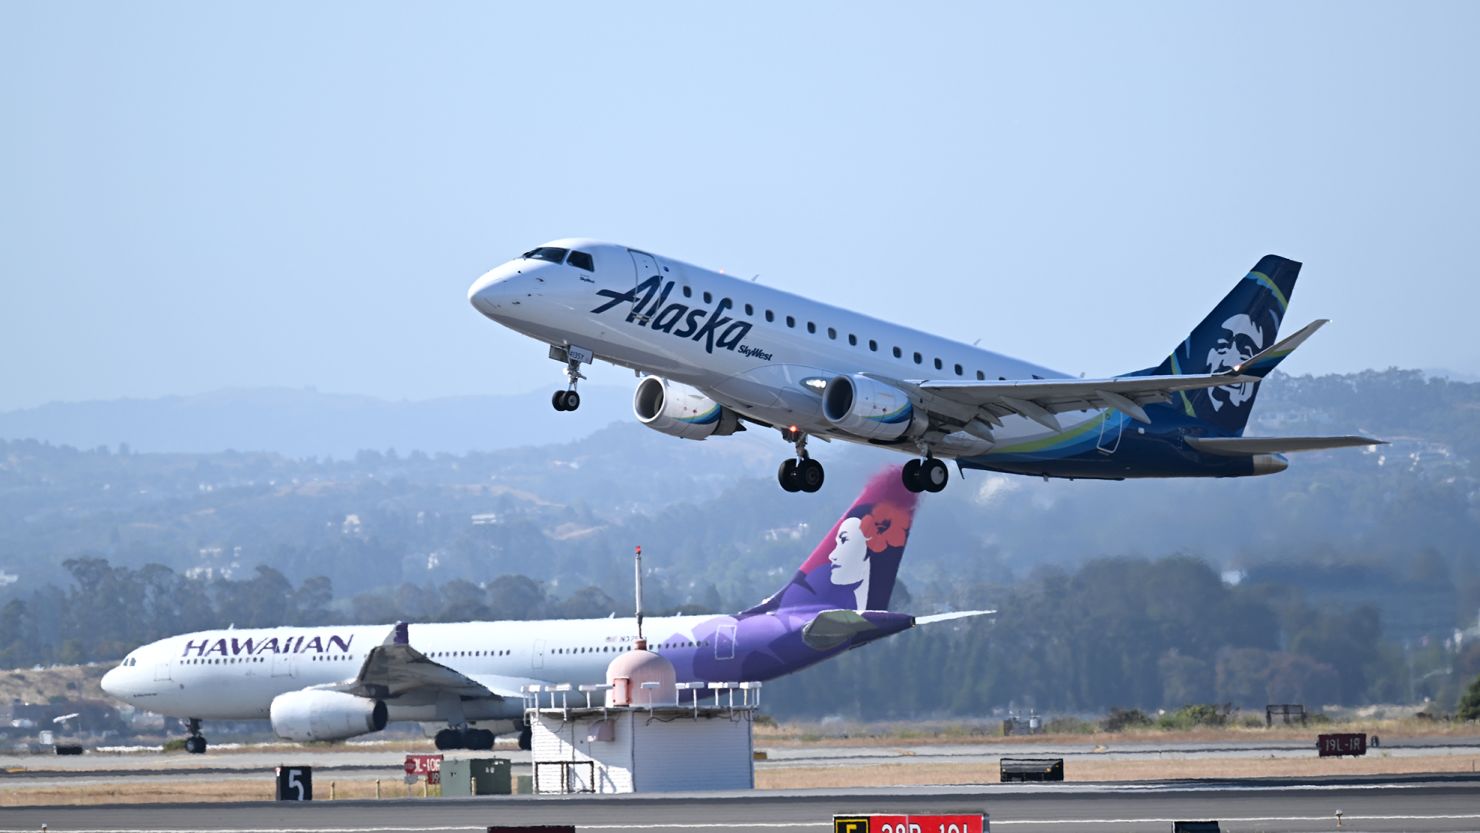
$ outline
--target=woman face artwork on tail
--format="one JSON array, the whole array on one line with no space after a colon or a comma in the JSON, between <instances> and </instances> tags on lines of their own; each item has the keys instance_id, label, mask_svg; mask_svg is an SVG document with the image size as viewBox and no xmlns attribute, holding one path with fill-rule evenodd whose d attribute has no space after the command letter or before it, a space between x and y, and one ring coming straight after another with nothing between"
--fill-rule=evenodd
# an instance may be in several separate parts
<instances>
[{"instance_id":1,"label":"woman face artwork on tail","mask_svg":"<svg viewBox=\"0 0 1480 833\"><path fill-rule=\"evenodd\" d=\"M886 610L919 496L906 490L894 475L898 469L892 467L870 481L864 491L804 563L787 586L750 612L772 612L787 609L814 609Z\"/></svg>"}]
</instances>

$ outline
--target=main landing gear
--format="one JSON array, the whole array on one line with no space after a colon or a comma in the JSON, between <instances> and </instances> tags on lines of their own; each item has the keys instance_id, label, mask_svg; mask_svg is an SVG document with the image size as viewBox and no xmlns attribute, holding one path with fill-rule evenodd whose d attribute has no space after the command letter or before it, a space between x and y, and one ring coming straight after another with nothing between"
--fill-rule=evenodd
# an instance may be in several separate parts
<instances>
[{"instance_id":1,"label":"main landing gear","mask_svg":"<svg viewBox=\"0 0 1480 833\"><path fill-rule=\"evenodd\" d=\"M437 732L434 738L434 744L438 750L468 749L473 750L490 750L494 747L495 735L491 730L474 729L464 726L462 727L451 727Z\"/></svg>"},{"instance_id":2,"label":"main landing gear","mask_svg":"<svg viewBox=\"0 0 1480 833\"><path fill-rule=\"evenodd\" d=\"M782 488L788 492L817 492L823 485L825 474L822 464L810 457L806 450L807 435L794 428L781 429L783 438L794 443L797 454L797 458L785 460L778 469L778 480Z\"/></svg>"},{"instance_id":3,"label":"main landing gear","mask_svg":"<svg viewBox=\"0 0 1480 833\"><path fill-rule=\"evenodd\" d=\"M207 742L201 733L201 721L197 718L188 718L187 723L188 736L185 742L185 752L192 754L202 754L206 752Z\"/></svg>"},{"instance_id":4,"label":"main landing gear","mask_svg":"<svg viewBox=\"0 0 1480 833\"><path fill-rule=\"evenodd\" d=\"M941 460L931 457L923 459L912 459L904 465L901 476L904 486L910 491L916 493L927 491L934 493L943 490L949 480L949 472L945 463Z\"/></svg>"},{"instance_id":5,"label":"main landing gear","mask_svg":"<svg viewBox=\"0 0 1480 833\"><path fill-rule=\"evenodd\" d=\"M586 378L578 369L582 363L590 363L592 356L591 352L572 345L565 348L551 347L551 358L564 359L566 367L565 371L568 381L567 389L555 391L552 396L552 406L557 411L574 411L579 408L581 399L576 389L579 380Z\"/></svg>"}]
</instances>

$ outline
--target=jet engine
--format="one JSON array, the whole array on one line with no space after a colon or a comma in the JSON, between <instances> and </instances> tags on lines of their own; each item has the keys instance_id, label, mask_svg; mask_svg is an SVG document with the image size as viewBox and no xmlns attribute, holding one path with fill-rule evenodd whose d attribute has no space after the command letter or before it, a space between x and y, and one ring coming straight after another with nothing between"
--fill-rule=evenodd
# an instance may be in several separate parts
<instances>
[{"instance_id":1,"label":"jet engine","mask_svg":"<svg viewBox=\"0 0 1480 833\"><path fill-rule=\"evenodd\" d=\"M633 407L636 416L643 424L660 432L685 439L702 440L712 435L725 436L744 429L737 414L719 404L693 387L649 375L639 382L634 394Z\"/></svg>"},{"instance_id":2,"label":"jet engine","mask_svg":"<svg viewBox=\"0 0 1480 833\"><path fill-rule=\"evenodd\" d=\"M859 437L874 440L893 440L907 435L916 436L928 428L928 419L915 409L908 395L899 389L862 375L839 375L828 382L822 393L822 409L824 418L835 427Z\"/></svg>"},{"instance_id":3,"label":"jet engine","mask_svg":"<svg viewBox=\"0 0 1480 833\"><path fill-rule=\"evenodd\" d=\"M330 740L343 739L381 730L387 725L387 707L383 702L342 692L309 689L285 693L273 699L269 709L271 725L275 733L282 738L297 741Z\"/></svg>"}]
</instances>

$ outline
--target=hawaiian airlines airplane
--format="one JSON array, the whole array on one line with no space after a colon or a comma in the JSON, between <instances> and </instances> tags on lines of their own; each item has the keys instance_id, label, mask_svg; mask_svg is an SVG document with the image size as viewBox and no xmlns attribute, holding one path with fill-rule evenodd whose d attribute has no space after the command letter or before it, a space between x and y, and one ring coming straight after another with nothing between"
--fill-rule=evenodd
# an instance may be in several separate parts
<instances>
[{"instance_id":1,"label":"hawaiian airlines airplane","mask_svg":"<svg viewBox=\"0 0 1480 833\"><path fill-rule=\"evenodd\" d=\"M205 752L200 720L268 719L277 735L296 741L341 739L379 731L390 721L407 720L447 724L434 738L438 749L491 749L496 734L519 731L521 748L528 748L529 731L523 724L523 688L530 685L603 683L607 666L618 655L634 648L635 619L604 619L218 630L169 637L135 649L100 681L104 691L141 709L188 720L187 751ZM649 648L673 661L679 682L738 682L771 680L916 625L993 613L975 610L918 617L889 610L890 598L913 521L917 497L903 488L897 469L887 469L870 483L783 588L758 605L739 613L645 618Z\"/></svg>"},{"instance_id":2,"label":"hawaiian airlines airplane","mask_svg":"<svg viewBox=\"0 0 1480 833\"><path fill-rule=\"evenodd\" d=\"M550 357L565 364L568 385L551 398L559 412L577 409L582 365L600 359L638 372L633 409L643 425L694 441L745 430L747 423L777 429L797 454L781 464L777 478L787 491L817 491L825 480L823 466L807 452L808 437L878 445L913 455L900 474L909 491L940 491L949 480L946 458L965 468L1062 478L1231 477L1276 473L1288 467L1282 453L1378 443L1361 436L1267 438L1242 436L1261 380L1326 321L1319 319L1282 341L1275 340L1302 264L1274 255L1265 256L1161 364L1108 379L1083 379L636 249L588 240L568 239L542 245L484 274L470 286L469 300L482 315L550 346Z\"/></svg>"}]
</instances>

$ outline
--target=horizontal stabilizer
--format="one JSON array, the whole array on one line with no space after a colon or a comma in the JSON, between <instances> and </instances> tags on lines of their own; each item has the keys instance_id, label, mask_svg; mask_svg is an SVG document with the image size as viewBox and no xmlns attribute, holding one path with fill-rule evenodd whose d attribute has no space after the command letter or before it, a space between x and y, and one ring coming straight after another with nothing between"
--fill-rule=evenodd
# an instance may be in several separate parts
<instances>
[{"instance_id":1,"label":"horizontal stabilizer","mask_svg":"<svg viewBox=\"0 0 1480 833\"><path fill-rule=\"evenodd\" d=\"M916 626L971 617L996 614L997 610L961 611L915 617Z\"/></svg>"},{"instance_id":2,"label":"horizontal stabilizer","mask_svg":"<svg viewBox=\"0 0 1480 833\"><path fill-rule=\"evenodd\" d=\"M1290 336L1280 341L1233 368L1234 372L1242 375L1262 378L1268 375L1278 364L1325 324L1329 323L1329 319L1317 319Z\"/></svg>"},{"instance_id":3,"label":"horizontal stabilizer","mask_svg":"<svg viewBox=\"0 0 1480 833\"><path fill-rule=\"evenodd\" d=\"M877 628L857 611L839 609L822 611L802 628L802 636L804 643L815 650L824 651L833 649L848 643L856 635Z\"/></svg>"},{"instance_id":4,"label":"horizontal stabilizer","mask_svg":"<svg viewBox=\"0 0 1480 833\"><path fill-rule=\"evenodd\" d=\"M1336 436L1332 437L1248 437L1214 438L1187 437L1187 442L1199 451L1224 456L1241 456L1274 453L1284 453L1386 444L1385 441L1359 436Z\"/></svg>"}]
</instances>

